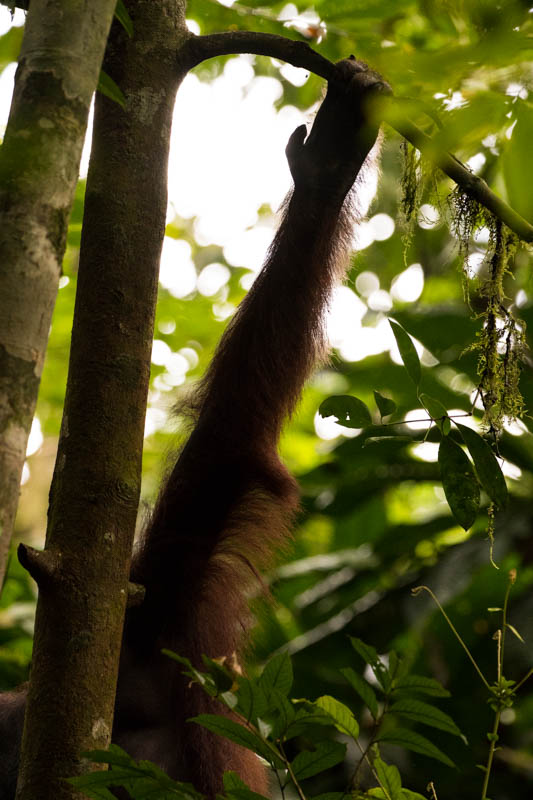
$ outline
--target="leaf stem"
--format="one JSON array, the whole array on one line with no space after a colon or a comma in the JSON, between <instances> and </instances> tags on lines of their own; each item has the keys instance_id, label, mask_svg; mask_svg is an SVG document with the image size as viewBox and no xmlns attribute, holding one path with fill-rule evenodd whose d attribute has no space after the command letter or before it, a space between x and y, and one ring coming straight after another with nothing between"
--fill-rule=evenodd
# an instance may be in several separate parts
<instances>
[{"instance_id":1,"label":"leaf stem","mask_svg":"<svg viewBox=\"0 0 533 800\"><path fill-rule=\"evenodd\" d=\"M496 748L501 711L496 710L494 722L490 737L490 747L487 762L482 790L481 800L487 800L487 792L494 755Z\"/></svg>"},{"instance_id":2,"label":"leaf stem","mask_svg":"<svg viewBox=\"0 0 533 800\"><path fill-rule=\"evenodd\" d=\"M307 799L301 787L298 782L294 773L291 765L283 749L283 745L280 740L279 745L279 751L281 754L283 759L289 775L299 796L300 800L307 800Z\"/></svg>"},{"instance_id":3,"label":"leaf stem","mask_svg":"<svg viewBox=\"0 0 533 800\"><path fill-rule=\"evenodd\" d=\"M481 671L470 651L441 605L434 593L426 586L420 586L412 589L411 592L415 596L422 591L426 591L430 595L442 614L449 626L470 660L485 686L491 692L491 687Z\"/></svg>"}]
</instances>

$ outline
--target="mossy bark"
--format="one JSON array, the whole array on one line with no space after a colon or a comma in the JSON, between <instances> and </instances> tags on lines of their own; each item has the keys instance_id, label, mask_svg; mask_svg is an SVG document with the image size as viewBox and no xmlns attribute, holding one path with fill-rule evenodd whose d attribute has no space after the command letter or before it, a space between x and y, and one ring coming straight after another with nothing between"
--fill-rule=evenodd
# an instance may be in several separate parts
<instances>
[{"instance_id":1,"label":"mossy bark","mask_svg":"<svg viewBox=\"0 0 533 800\"><path fill-rule=\"evenodd\" d=\"M41 557L25 549L21 554L39 586L32 672L16 800L62 800L81 796L63 780L94 768L80 753L106 747L110 742L124 612L127 598L129 568L140 488L142 447L160 253L165 227L167 164L174 99L181 78L176 61L177 47L189 35L185 27L185 4L175 0L131 0L126 4L135 28L131 39L117 23L113 25L103 67L127 97L125 109L102 96L97 97L91 159L88 177L67 391L57 459L51 491L46 547Z\"/></svg>"},{"instance_id":2,"label":"mossy bark","mask_svg":"<svg viewBox=\"0 0 533 800\"><path fill-rule=\"evenodd\" d=\"M58 0L32 0L23 39L10 115L0 156L0 586L4 575L19 493L20 478L39 385L65 246L68 219L75 189L90 103L96 84L115 4L114 0L95 0L88 9L83 2L65 3Z\"/></svg>"}]
</instances>

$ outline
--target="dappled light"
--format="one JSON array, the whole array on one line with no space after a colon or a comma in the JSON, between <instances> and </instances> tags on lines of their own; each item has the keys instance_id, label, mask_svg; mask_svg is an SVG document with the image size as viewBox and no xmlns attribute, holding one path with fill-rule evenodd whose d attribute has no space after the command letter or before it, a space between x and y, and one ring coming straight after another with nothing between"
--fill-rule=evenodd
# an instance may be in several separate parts
<instances>
[{"instance_id":1,"label":"dappled light","mask_svg":"<svg viewBox=\"0 0 533 800\"><path fill-rule=\"evenodd\" d=\"M424 272L421 264L413 264L394 278L391 285L391 294L394 299L404 303L411 302L415 302L420 296L423 290L424 284Z\"/></svg>"}]
</instances>

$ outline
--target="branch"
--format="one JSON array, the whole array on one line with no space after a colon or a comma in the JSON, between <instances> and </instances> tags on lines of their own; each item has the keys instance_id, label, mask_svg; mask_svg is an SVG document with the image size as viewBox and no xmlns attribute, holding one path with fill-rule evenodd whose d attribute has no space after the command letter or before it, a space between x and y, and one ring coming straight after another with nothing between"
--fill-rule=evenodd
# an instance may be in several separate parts
<instances>
[{"instance_id":1,"label":"branch","mask_svg":"<svg viewBox=\"0 0 533 800\"><path fill-rule=\"evenodd\" d=\"M40 551L22 543L18 545L17 555L20 563L37 583L40 589L52 582L58 571L59 562L56 556L49 550Z\"/></svg>"},{"instance_id":2,"label":"branch","mask_svg":"<svg viewBox=\"0 0 533 800\"><path fill-rule=\"evenodd\" d=\"M311 71L330 82L337 77L336 65L312 49L307 43L272 34L243 31L230 31L221 33L198 36L191 35L180 50L179 55L180 67L187 71L208 59L216 56L240 53L247 53L272 57ZM402 110L392 98L389 102L395 105L388 124L436 165L464 191L500 219L524 241L533 243L533 226L492 191L484 180L470 172L454 155L438 148L434 141L404 116Z\"/></svg>"},{"instance_id":3,"label":"branch","mask_svg":"<svg viewBox=\"0 0 533 800\"><path fill-rule=\"evenodd\" d=\"M470 171L456 156L439 148L434 141L409 120L404 118L400 122L396 116L396 122L391 126L446 174L466 193L494 214L523 240L527 242L533 242L533 226L492 191L484 180Z\"/></svg>"},{"instance_id":4,"label":"branch","mask_svg":"<svg viewBox=\"0 0 533 800\"><path fill-rule=\"evenodd\" d=\"M180 66L188 71L203 61L216 56L243 53L267 56L285 61L295 66L309 70L329 81L337 77L336 65L315 51L305 42L298 40L293 40L280 35L243 31L229 31L225 32L200 36L191 35L180 49L179 54Z\"/></svg>"}]
</instances>

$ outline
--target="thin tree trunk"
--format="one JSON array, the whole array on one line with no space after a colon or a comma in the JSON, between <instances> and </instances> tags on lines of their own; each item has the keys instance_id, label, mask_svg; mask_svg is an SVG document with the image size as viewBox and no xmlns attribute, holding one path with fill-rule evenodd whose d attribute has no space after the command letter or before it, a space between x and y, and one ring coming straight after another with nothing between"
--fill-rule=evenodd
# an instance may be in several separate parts
<instances>
[{"instance_id":1,"label":"thin tree trunk","mask_svg":"<svg viewBox=\"0 0 533 800\"><path fill-rule=\"evenodd\" d=\"M31 679L16 800L62 800L80 796L62 778L78 775L94 767L79 755L84 751L108 746L111 736L115 692L132 545L140 487L142 446L160 252L165 227L167 164L173 106L178 82L175 51L188 33L185 27L185 5L179 0L131 0L127 4L134 26L133 39L116 23L112 29L103 68L116 81L126 97L126 109L99 95L96 102L92 152L88 177L66 401L51 494L45 553L21 548L20 559L37 580L39 589Z\"/></svg>"},{"instance_id":2,"label":"thin tree trunk","mask_svg":"<svg viewBox=\"0 0 533 800\"><path fill-rule=\"evenodd\" d=\"M10 115L0 155L0 588L3 581L19 494L20 478L39 385L65 246L67 226L77 178L89 107L96 84L116 0L94 0L89 11L83 11L83 4L46 0L33 0L26 24Z\"/></svg>"}]
</instances>

